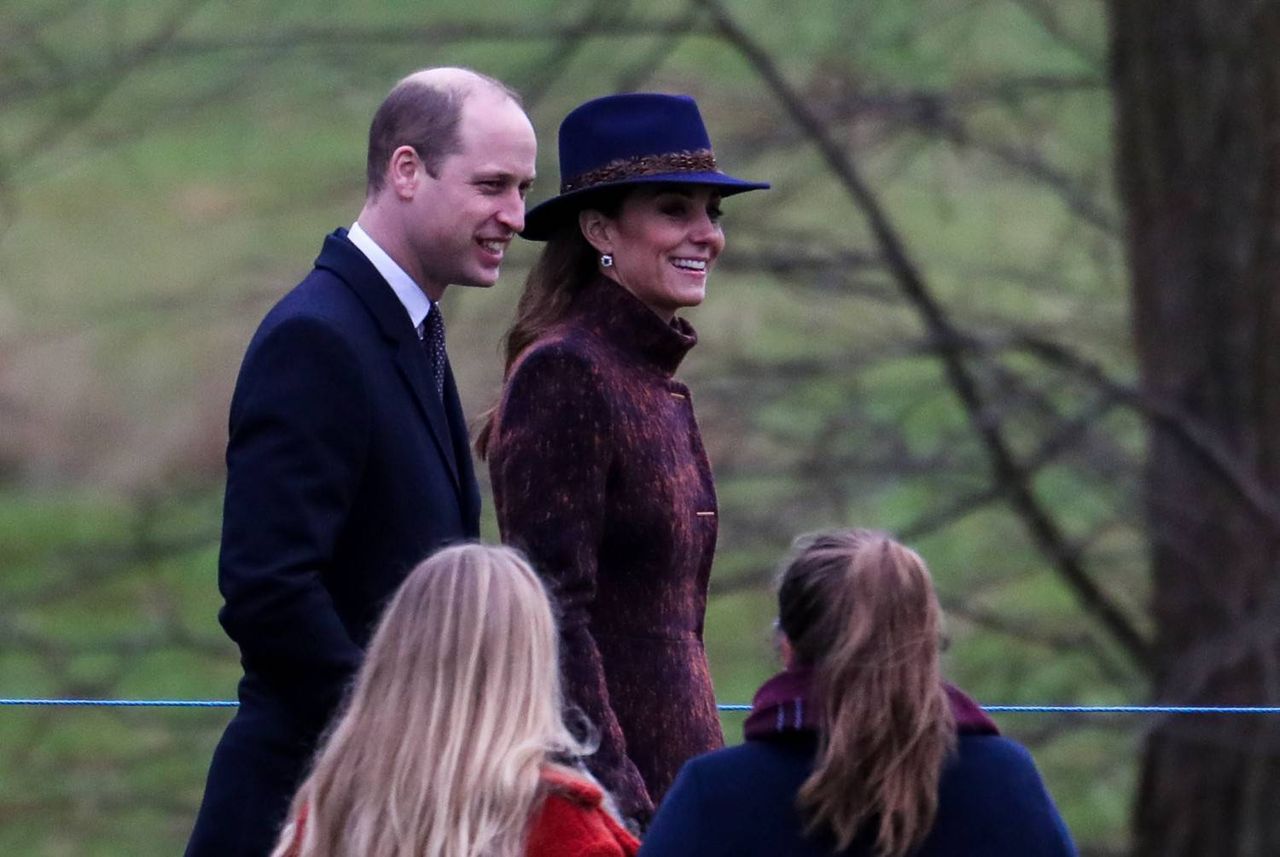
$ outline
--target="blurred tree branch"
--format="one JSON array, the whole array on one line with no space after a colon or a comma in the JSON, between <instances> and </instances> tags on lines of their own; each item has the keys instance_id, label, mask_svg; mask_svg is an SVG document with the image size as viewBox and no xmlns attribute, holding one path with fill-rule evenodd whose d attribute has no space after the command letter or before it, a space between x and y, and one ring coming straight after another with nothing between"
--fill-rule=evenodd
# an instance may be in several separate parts
<instances>
[{"instance_id":1,"label":"blurred tree branch","mask_svg":"<svg viewBox=\"0 0 1280 857\"><path fill-rule=\"evenodd\" d=\"M1072 52L1091 68L1102 68L1105 64L1105 56L1103 50L1096 45L1081 38L1074 34L1062 19L1059 6L1049 0L1009 0L1039 25L1049 36Z\"/></svg>"},{"instance_id":2,"label":"blurred tree branch","mask_svg":"<svg viewBox=\"0 0 1280 857\"><path fill-rule=\"evenodd\" d=\"M1036 335L1014 334L1008 337L1006 347L1023 351L1056 366L1074 372L1099 388L1108 392L1178 439L1183 446L1222 481L1257 519L1267 525L1275 535L1280 536L1280 502L1233 453L1221 443L1217 434L1188 412L1137 387L1124 384L1110 377L1099 365L1084 358L1065 345Z\"/></svg>"},{"instance_id":3,"label":"blurred tree branch","mask_svg":"<svg viewBox=\"0 0 1280 857\"><path fill-rule=\"evenodd\" d=\"M57 88L65 94L53 116L7 159L11 167L56 144L92 117L109 95L125 82L133 72L160 56L192 18L209 0L182 0L169 9L148 37L125 48L112 49L107 66L90 76L81 69L62 71L66 66L62 58L50 59L60 73L49 76L34 84L36 91L54 81L62 82ZM13 103L24 96L21 86L11 84L7 91L0 88L0 103ZM39 47L40 41L36 35L30 43ZM30 85L31 81L20 81Z\"/></svg>"},{"instance_id":4,"label":"blurred tree branch","mask_svg":"<svg viewBox=\"0 0 1280 857\"><path fill-rule=\"evenodd\" d=\"M940 354L949 381L989 455L994 480L1004 486L1011 505L1025 523L1035 542L1077 597L1083 608L1100 622L1138 665L1149 670L1152 660L1149 643L1130 620L1088 574L1077 548L1065 537L1050 511L1037 499L1023 465L1014 457L1000 424L994 421L958 346L962 337L934 296L880 202L841 148L832 140L824 123L812 113L802 96L787 82L769 54L739 25L718 0L692 0L707 11L724 39L753 67L791 117L817 147L828 167L864 215L885 264L932 336L942 344Z\"/></svg>"}]
</instances>

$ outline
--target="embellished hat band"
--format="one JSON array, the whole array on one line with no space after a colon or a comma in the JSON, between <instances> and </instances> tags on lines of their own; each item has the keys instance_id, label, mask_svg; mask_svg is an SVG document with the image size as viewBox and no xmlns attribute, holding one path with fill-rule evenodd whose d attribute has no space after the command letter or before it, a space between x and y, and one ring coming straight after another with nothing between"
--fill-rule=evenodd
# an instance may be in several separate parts
<instances>
[{"instance_id":1,"label":"embellished hat band","mask_svg":"<svg viewBox=\"0 0 1280 857\"><path fill-rule=\"evenodd\" d=\"M613 183L624 180L671 173L689 173L717 171L716 160L711 149L694 150L639 156L615 160L601 167L582 173L562 182L560 193L564 194L598 185Z\"/></svg>"}]
</instances>

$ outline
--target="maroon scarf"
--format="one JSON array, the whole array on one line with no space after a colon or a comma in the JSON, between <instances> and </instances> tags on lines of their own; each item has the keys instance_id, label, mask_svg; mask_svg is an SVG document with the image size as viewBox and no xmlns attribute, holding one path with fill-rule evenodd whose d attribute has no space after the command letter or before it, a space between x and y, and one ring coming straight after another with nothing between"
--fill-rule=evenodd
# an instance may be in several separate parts
<instances>
[{"instance_id":1,"label":"maroon scarf","mask_svg":"<svg viewBox=\"0 0 1280 857\"><path fill-rule=\"evenodd\" d=\"M818 712L812 696L812 670L808 666L784 670L764 683L754 696L751 711L744 725L744 737L748 740L759 740L782 734L817 731ZM999 731L995 724L977 703L953 685L944 684L957 726L958 735L975 734L998 735Z\"/></svg>"}]
</instances>

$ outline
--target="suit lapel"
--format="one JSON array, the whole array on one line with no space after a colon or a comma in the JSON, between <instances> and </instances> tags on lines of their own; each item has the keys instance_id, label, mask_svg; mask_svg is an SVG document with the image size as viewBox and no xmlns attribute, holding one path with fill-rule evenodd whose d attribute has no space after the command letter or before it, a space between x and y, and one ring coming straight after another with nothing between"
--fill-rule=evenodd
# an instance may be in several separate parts
<instances>
[{"instance_id":1,"label":"suit lapel","mask_svg":"<svg viewBox=\"0 0 1280 857\"><path fill-rule=\"evenodd\" d=\"M430 429L439 452L447 464L455 486L461 497L462 489L451 434L445 412L444 405L435 391L435 386L429 375L426 355L414 331L413 339L399 341L396 357L398 367L413 393L420 409Z\"/></svg>"},{"instance_id":2,"label":"suit lapel","mask_svg":"<svg viewBox=\"0 0 1280 857\"><path fill-rule=\"evenodd\" d=\"M384 336L394 349L397 368L411 392L432 436L441 458L446 464L459 497L465 501L469 493L460 479L459 466L444 405L436 394L434 385L429 375L426 354L403 306L374 266L347 238L345 229L338 229L326 238L315 266L333 271L355 292L377 322Z\"/></svg>"},{"instance_id":3,"label":"suit lapel","mask_svg":"<svg viewBox=\"0 0 1280 857\"><path fill-rule=\"evenodd\" d=\"M460 474L460 483L464 521L472 538L479 538L480 497L471 456L470 437L451 367L446 372L444 395L445 413L454 443L455 455Z\"/></svg>"}]
</instances>

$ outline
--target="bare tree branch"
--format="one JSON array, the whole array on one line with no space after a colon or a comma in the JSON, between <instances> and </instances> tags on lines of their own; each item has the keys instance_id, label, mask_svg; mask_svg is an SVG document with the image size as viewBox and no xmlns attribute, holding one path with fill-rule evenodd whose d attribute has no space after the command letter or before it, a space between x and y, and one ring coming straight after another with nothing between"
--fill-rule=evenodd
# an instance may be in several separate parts
<instances>
[{"instance_id":1,"label":"bare tree branch","mask_svg":"<svg viewBox=\"0 0 1280 857\"><path fill-rule=\"evenodd\" d=\"M209 37L180 35L176 30L163 39L156 38L170 28L163 26L157 34L124 53L99 63L62 64L57 72L50 71L35 78L12 80L0 87L0 103L13 104L81 87L86 80L103 80L117 77L149 62L164 59L195 59L223 53L250 52L273 56L319 48L342 48L411 46L493 42L526 44L532 41L562 42L582 32L585 21L568 24L545 20L540 22L482 23L471 21L442 22L416 27L318 27L312 26L282 27L274 31L250 35ZM589 28L592 38L633 38L639 36L684 37L709 30L686 15L668 19L623 18L592 22ZM208 0L185 0L184 5L199 6Z\"/></svg>"},{"instance_id":2,"label":"bare tree branch","mask_svg":"<svg viewBox=\"0 0 1280 857\"><path fill-rule=\"evenodd\" d=\"M914 127L933 135L938 136L959 147L977 151L1054 191L1072 213L1088 224L1105 233L1114 233L1119 227L1118 219L1101 205L1087 189L1083 188L1077 178L1050 163L1042 154L1027 147L1018 147L977 137L969 129L963 120L942 110L926 114L918 114L910 117Z\"/></svg>"},{"instance_id":3,"label":"bare tree branch","mask_svg":"<svg viewBox=\"0 0 1280 857\"><path fill-rule=\"evenodd\" d=\"M77 86L87 80L92 81L87 93L69 98L10 158L8 170L60 141L93 116L110 94L117 90L134 72L155 58L167 45L172 43L180 31L208 0L182 0L166 16L150 36L117 57L113 57L106 73L90 76L77 75L75 82ZM9 96L0 91L0 102L8 101Z\"/></svg>"},{"instance_id":4,"label":"bare tree branch","mask_svg":"<svg viewBox=\"0 0 1280 857\"><path fill-rule=\"evenodd\" d=\"M1047 34L1093 68L1102 68L1105 63L1105 45L1091 44L1072 34L1061 19L1058 7L1048 0L1010 0L1010 2L1022 9L1032 20L1036 21Z\"/></svg>"},{"instance_id":5,"label":"bare tree branch","mask_svg":"<svg viewBox=\"0 0 1280 857\"><path fill-rule=\"evenodd\" d=\"M614 91L621 92L640 90L644 85L679 46L690 32L697 30L697 15L691 12L685 21L682 33L679 29L671 34L663 35L650 51L628 67L621 69L614 77Z\"/></svg>"},{"instance_id":6,"label":"bare tree branch","mask_svg":"<svg viewBox=\"0 0 1280 857\"><path fill-rule=\"evenodd\" d=\"M546 55L533 65L522 78L521 92L530 106L538 103L565 72L590 37L599 27L613 23L624 16L631 0L596 0L584 12L578 22L565 29L555 40Z\"/></svg>"},{"instance_id":7,"label":"bare tree branch","mask_svg":"<svg viewBox=\"0 0 1280 857\"><path fill-rule=\"evenodd\" d=\"M859 92L833 104L816 103L811 109L829 126L855 121L869 114L903 123L929 136L940 138L960 148L976 151L1052 190L1068 208L1085 222L1105 233L1114 233L1119 222L1077 178L1054 164L1042 153L1027 145L1016 146L974 134L964 114L965 110L993 103L1016 105L1030 97L1105 90L1106 81L1095 75L1063 77L1037 76L976 84L941 90L915 89L911 90Z\"/></svg>"},{"instance_id":8,"label":"bare tree branch","mask_svg":"<svg viewBox=\"0 0 1280 857\"><path fill-rule=\"evenodd\" d=\"M719 0L692 0L707 10L720 33L748 62L791 116L818 148L828 166L863 213L888 268L934 338L946 344L940 355L950 384L961 401L973 427L987 449L995 481L1007 487L1011 505L1024 522L1041 551L1045 553L1086 611L1094 615L1141 668L1149 672L1154 664L1149 643L1132 622L1089 576L1077 548L1068 542L1054 518L1035 495L1026 473L1011 451L999 424L991 420L973 377L964 360L957 331L933 295L879 201L825 127L785 79L770 56L733 19Z\"/></svg>"},{"instance_id":9,"label":"bare tree branch","mask_svg":"<svg viewBox=\"0 0 1280 857\"><path fill-rule=\"evenodd\" d=\"M1218 439L1211 430L1175 406L1159 400L1136 387L1124 384L1110 377L1100 366L1085 359L1064 345L1036 336L1023 334L1010 337L1006 346L1022 350L1051 364L1075 372L1101 389L1105 390L1178 438L1201 463L1217 474L1251 513L1269 526L1274 533L1280 534L1280 503Z\"/></svg>"}]
</instances>

